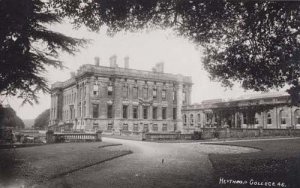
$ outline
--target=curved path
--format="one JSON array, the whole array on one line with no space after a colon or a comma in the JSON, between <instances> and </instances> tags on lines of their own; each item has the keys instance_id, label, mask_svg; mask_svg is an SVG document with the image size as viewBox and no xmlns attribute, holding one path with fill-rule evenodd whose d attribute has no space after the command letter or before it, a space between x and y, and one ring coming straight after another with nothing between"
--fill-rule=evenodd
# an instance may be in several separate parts
<instances>
[{"instance_id":1,"label":"curved path","mask_svg":"<svg viewBox=\"0 0 300 188\"><path fill-rule=\"evenodd\" d=\"M242 147L214 145L207 145L199 143L164 143L146 142L126 140L107 138L103 138L103 141L107 142L124 144L120 146L111 147L112 150L121 149L129 149L134 153L117 159L100 164L72 173L66 176L48 181L47 187L105 187L128 187L132 188L137 187L209 187L217 182L212 182L212 176L213 170L210 162L208 158L208 153L234 153L253 152L258 150Z\"/></svg>"}]
</instances>

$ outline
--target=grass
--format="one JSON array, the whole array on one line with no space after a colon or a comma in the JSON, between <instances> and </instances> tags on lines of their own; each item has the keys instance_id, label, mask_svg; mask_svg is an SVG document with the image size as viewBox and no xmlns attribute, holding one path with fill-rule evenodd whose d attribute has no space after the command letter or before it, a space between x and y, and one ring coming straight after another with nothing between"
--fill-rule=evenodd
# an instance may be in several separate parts
<instances>
[{"instance_id":1,"label":"grass","mask_svg":"<svg viewBox=\"0 0 300 188\"><path fill-rule=\"evenodd\" d=\"M131 151L123 150L123 148L115 149L108 149L112 146L117 145L104 142L92 142L90 143L71 143L53 144L33 147L21 148L6 150L0 150L0 187L6 187L13 183L18 179L24 180L24 182L28 185L43 181L76 171L122 156L132 153Z\"/></svg>"},{"instance_id":2,"label":"grass","mask_svg":"<svg viewBox=\"0 0 300 188\"><path fill-rule=\"evenodd\" d=\"M215 171L215 176L214 178L220 187L244 187L249 186L249 183L247 185L219 184L220 178L238 180L245 180L249 182L251 179L261 182L274 182L277 184L272 187L291 187L300 188L300 139L291 139L289 140L271 140L238 142L222 143L220 144L257 148L262 150L260 151L251 153L237 154L210 154L209 157ZM261 187L269 187L267 186L258 186ZM281 183L280 185L276 183Z\"/></svg>"}]
</instances>

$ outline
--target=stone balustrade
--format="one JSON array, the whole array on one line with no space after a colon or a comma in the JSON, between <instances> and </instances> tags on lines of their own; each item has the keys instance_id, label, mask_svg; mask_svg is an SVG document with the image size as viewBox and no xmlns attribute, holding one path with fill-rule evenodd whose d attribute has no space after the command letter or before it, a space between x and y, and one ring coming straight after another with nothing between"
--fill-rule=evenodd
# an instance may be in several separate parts
<instances>
[{"instance_id":1,"label":"stone balustrade","mask_svg":"<svg viewBox=\"0 0 300 188\"><path fill-rule=\"evenodd\" d=\"M101 135L102 133L103 132L99 131L95 133L54 133L54 132L50 130L46 133L46 137L47 143L51 143L70 142L83 142L102 141Z\"/></svg>"}]
</instances>

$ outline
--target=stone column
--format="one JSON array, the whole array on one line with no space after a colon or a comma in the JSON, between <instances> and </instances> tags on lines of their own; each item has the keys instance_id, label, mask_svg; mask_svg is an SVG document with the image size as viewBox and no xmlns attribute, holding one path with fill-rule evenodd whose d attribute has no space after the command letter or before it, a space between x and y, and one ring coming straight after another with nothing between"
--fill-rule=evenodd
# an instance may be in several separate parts
<instances>
[{"instance_id":1,"label":"stone column","mask_svg":"<svg viewBox=\"0 0 300 188\"><path fill-rule=\"evenodd\" d=\"M100 94L100 119L106 119L107 117L107 103L110 99L108 98L107 93L108 92L107 88L109 84L109 79L107 78L98 78L100 85L99 84L100 91L99 96ZM102 124L103 127L107 126L105 125L107 124Z\"/></svg>"},{"instance_id":2,"label":"stone column","mask_svg":"<svg viewBox=\"0 0 300 188\"><path fill-rule=\"evenodd\" d=\"M113 90L114 100L113 106L114 114L114 119L121 119L122 117L122 84L120 79L116 79L114 83L114 92Z\"/></svg>"},{"instance_id":3,"label":"stone column","mask_svg":"<svg viewBox=\"0 0 300 188\"><path fill-rule=\"evenodd\" d=\"M176 93L177 97L176 95L177 102L176 100L177 116L177 130L179 130L183 132L183 128L182 115L182 98L183 86L182 82L179 82L176 88Z\"/></svg>"},{"instance_id":4,"label":"stone column","mask_svg":"<svg viewBox=\"0 0 300 188\"><path fill-rule=\"evenodd\" d=\"M191 103L191 92L192 88L191 85L187 85L187 89L186 96L187 102L186 100L187 105L190 105Z\"/></svg>"},{"instance_id":5,"label":"stone column","mask_svg":"<svg viewBox=\"0 0 300 188\"><path fill-rule=\"evenodd\" d=\"M116 132L119 132L121 128L120 120L122 117L122 84L120 79L116 78L114 82L113 89L113 121L114 127Z\"/></svg>"},{"instance_id":6,"label":"stone column","mask_svg":"<svg viewBox=\"0 0 300 188\"><path fill-rule=\"evenodd\" d=\"M139 104L138 107L138 119L144 120L143 119L143 106Z\"/></svg>"},{"instance_id":7,"label":"stone column","mask_svg":"<svg viewBox=\"0 0 300 188\"><path fill-rule=\"evenodd\" d=\"M85 98L86 102L86 117L91 118L92 116L91 106L91 102L90 98L92 90L91 92L91 86L93 82L90 78L88 78L85 85L86 89L86 94Z\"/></svg>"},{"instance_id":8,"label":"stone column","mask_svg":"<svg viewBox=\"0 0 300 188\"><path fill-rule=\"evenodd\" d=\"M78 98L79 94L78 83L74 83L76 84L75 89L76 96L75 94L74 108L75 112L74 111L74 116L75 122L74 120L74 125L73 129L76 130L78 126L78 100L79 102Z\"/></svg>"}]
</instances>

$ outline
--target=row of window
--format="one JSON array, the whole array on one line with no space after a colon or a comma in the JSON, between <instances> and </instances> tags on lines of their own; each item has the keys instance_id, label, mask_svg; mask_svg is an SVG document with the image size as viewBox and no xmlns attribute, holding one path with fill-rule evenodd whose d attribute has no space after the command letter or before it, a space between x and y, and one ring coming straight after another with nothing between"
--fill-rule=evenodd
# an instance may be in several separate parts
<instances>
[{"instance_id":1,"label":"row of window","mask_svg":"<svg viewBox=\"0 0 300 188\"><path fill-rule=\"evenodd\" d=\"M133 129L131 129L135 132L141 131L139 129L139 124L133 124ZM129 131L129 127L128 124L124 123L122 126L122 130L125 131ZM158 132L158 126L157 124L153 124L151 128L153 129L150 129L154 132ZM144 124L142 128L143 128L142 130L146 132L150 131L149 130L149 126L148 124ZM162 131L164 132L168 131L168 129L167 124L163 124L162 127ZM113 124L108 124L107 130L113 130Z\"/></svg>"},{"instance_id":2,"label":"row of window","mask_svg":"<svg viewBox=\"0 0 300 188\"><path fill-rule=\"evenodd\" d=\"M70 108L70 110L64 110L63 113L63 118L64 120L71 119L71 120L75 118L75 109L74 108Z\"/></svg>"},{"instance_id":3,"label":"row of window","mask_svg":"<svg viewBox=\"0 0 300 188\"><path fill-rule=\"evenodd\" d=\"M127 105L123 105L122 110L122 115L123 119L128 119L129 113L129 106ZM149 119L148 115L149 113L149 106L143 106L142 109L142 118L145 119ZM99 116L99 104L93 104L93 118L98 118ZM138 119L139 115L139 113L138 106L133 106L132 109L132 118L134 119ZM107 105L107 118L113 118L113 109L112 105ZM158 117L158 107L152 107L152 119L156 120ZM162 119L167 119L167 107L162 107L162 112L161 110L162 115ZM176 120L176 115L177 111L176 108L173 108L173 119Z\"/></svg>"},{"instance_id":4,"label":"row of window","mask_svg":"<svg viewBox=\"0 0 300 188\"><path fill-rule=\"evenodd\" d=\"M144 99L148 99L150 97L149 94L149 88L147 87L143 87L141 95L139 92L139 88L136 86L132 88L132 95L133 99L138 99L139 97ZM124 85L122 89L122 96L127 99L130 93L128 92L130 91L128 86L126 85ZM99 87L98 85L94 85L93 91L93 95L95 96L99 96L100 92L99 91ZM107 95L109 96L113 96L113 87L114 86L110 85L108 86L107 87ZM155 88L153 88L152 91L152 97L154 100L158 98L158 90ZM161 91L161 99L163 100L167 100L166 88ZM173 101L176 101L176 93L174 90L172 95L173 97Z\"/></svg>"},{"instance_id":5,"label":"row of window","mask_svg":"<svg viewBox=\"0 0 300 188\"><path fill-rule=\"evenodd\" d=\"M75 103L76 97L78 97L80 99L86 96L87 90L87 86L83 86L85 85L81 86L80 86L78 91L78 95L77 96L77 92L73 92L72 90L72 93L66 94L63 95L63 105L67 105L70 104Z\"/></svg>"},{"instance_id":6,"label":"row of window","mask_svg":"<svg viewBox=\"0 0 300 188\"><path fill-rule=\"evenodd\" d=\"M190 120L190 125L193 126L194 124L194 115L192 114L191 113L189 118ZM186 127L187 123L187 116L185 113L183 116L183 123ZM197 122L200 123L201 121L201 115L199 114L197 114Z\"/></svg>"},{"instance_id":7,"label":"row of window","mask_svg":"<svg viewBox=\"0 0 300 188\"><path fill-rule=\"evenodd\" d=\"M283 125L287 124L288 114L286 111L282 110L279 112L280 124ZM300 124L300 111L299 109L294 111L294 118L295 124ZM266 118L267 124L272 124L272 115L269 111ZM247 113L243 113L242 125L243 124L248 124L248 117ZM192 114L190 114L189 120L190 125L193 126L194 124L194 115ZM212 120L212 116L210 114L206 114L206 121L208 122ZM254 124L259 124L259 121L257 116L255 114L254 119ZM183 120L185 126L187 123L187 115L185 114L183 116ZM197 122L200 123L201 121L201 115L199 114L197 114Z\"/></svg>"}]
</instances>

